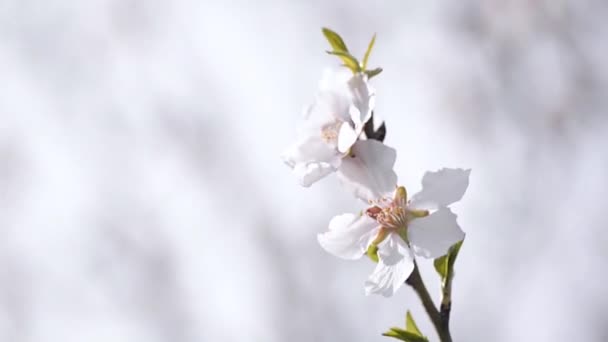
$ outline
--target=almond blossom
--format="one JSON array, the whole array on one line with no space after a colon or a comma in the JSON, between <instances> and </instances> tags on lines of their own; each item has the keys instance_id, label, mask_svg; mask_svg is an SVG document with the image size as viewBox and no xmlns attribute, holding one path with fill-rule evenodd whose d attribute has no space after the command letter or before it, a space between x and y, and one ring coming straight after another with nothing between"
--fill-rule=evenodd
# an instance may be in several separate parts
<instances>
[{"instance_id":1,"label":"almond blossom","mask_svg":"<svg viewBox=\"0 0 608 342\"><path fill-rule=\"evenodd\" d=\"M377 248L378 262L376 268L365 283L365 294L380 294L386 297L391 296L407 279L415 267L414 260L416 256L426 258L436 258L446 254L451 246L464 238L464 234L457 222L457 217L448 206L462 198L468 186L470 170L444 168L436 172L426 172L422 180L422 190L408 200L405 187L397 187L393 194L385 193L380 196L368 198L370 205L361 215L345 214L336 216L329 222L329 231L318 235L318 241L325 250L340 258L352 260L361 258L370 248ZM378 189L369 189L366 194L378 194Z\"/></svg>"},{"instance_id":2,"label":"almond blossom","mask_svg":"<svg viewBox=\"0 0 608 342\"><path fill-rule=\"evenodd\" d=\"M341 180L356 195L363 198L375 194L377 190L386 191L394 187L397 177L392 169L396 158L395 150L375 140L360 140L365 124L370 120L374 107L375 93L373 88L369 85L367 76L363 73L352 74L347 68L339 70L326 70L319 85L319 91L315 103L306 110L303 123L299 129L297 141L286 150L282 156L283 161L290 167L301 185L307 187L333 172L337 172ZM373 184L376 179L386 180L383 184ZM373 193L368 189L374 189Z\"/></svg>"}]
</instances>

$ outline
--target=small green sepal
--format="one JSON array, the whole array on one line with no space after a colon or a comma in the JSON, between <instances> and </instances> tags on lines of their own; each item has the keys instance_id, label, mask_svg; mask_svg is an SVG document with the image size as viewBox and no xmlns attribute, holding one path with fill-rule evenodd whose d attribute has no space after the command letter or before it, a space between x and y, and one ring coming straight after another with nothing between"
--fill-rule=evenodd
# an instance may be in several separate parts
<instances>
[{"instance_id":1,"label":"small green sepal","mask_svg":"<svg viewBox=\"0 0 608 342\"><path fill-rule=\"evenodd\" d=\"M378 246L373 244L369 246L366 252L366 254L373 262L377 263L379 262L378 251Z\"/></svg>"}]
</instances>

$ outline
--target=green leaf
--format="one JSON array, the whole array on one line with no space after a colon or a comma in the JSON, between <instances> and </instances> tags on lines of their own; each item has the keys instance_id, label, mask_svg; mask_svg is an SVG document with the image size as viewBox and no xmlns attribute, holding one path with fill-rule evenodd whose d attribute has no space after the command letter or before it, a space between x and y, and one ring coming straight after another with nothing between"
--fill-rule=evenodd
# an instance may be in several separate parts
<instances>
[{"instance_id":1,"label":"green leaf","mask_svg":"<svg viewBox=\"0 0 608 342\"><path fill-rule=\"evenodd\" d=\"M366 70L367 65L369 56L372 50L375 43L376 35L375 33L371 40L365 53L362 63L362 69L365 70Z\"/></svg>"},{"instance_id":2,"label":"green leaf","mask_svg":"<svg viewBox=\"0 0 608 342\"><path fill-rule=\"evenodd\" d=\"M453 268L460 249L464 240L463 240L450 247L447 254L438 258L434 260L434 266L437 272L440 276L443 282L449 277L453 277Z\"/></svg>"},{"instance_id":3,"label":"green leaf","mask_svg":"<svg viewBox=\"0 0 608 342\"><path fill-rule=\"evenodd\" d=\"M348 53L348 49L347 49L346 45L340 35L333 31L328 28L322 28L322 31L324 35L335 52L344 52Z\"/></svg>"},{"instance_id":4,"label":"green leaf","mask_svg":"<svg viewBox=\"0 0 608 342\"><path fill-rule=\"evenodd\" d=\"M447 267L448 264L447 259L448 261L447 255L444 255L434 260L434 266L437 272L441 278L442 280L446 278L448 272Z\"/></svg>"},{"instance_id":5,"label":"green leaf","mask_svg":"<svg viewBox=\"0 0 608 342\"><path fill-rule=\"evenodd\" d=\"M392 327L389 331L384 333L383 336L392 337L403 341L410 342L428 342L427 337L423 335L417 326L410 311L408 309L406 316L406 330L396 327Z\"/></svg>"},{"instance_id":6,"label":"green leaf","mask_svg":"<svg viewBox=\"0 0 608 342\"><path fill-rule=\"evenodd\" d=\"M355 57L351 55L347 52L329 51L327 51L328 54L335 55L339 57L344 63L345 66L347 67L354 73L360 72L361 70L359 63Z\"/></svg>"},{"instance_id":7,"label":"green leaf","mask_svg":"<svg viewBox=\"0 0 608 342\"><path fill-rule=\"evenodd\" d=\"M365 70L365 74L369 77L367 78L370 79L375 76L381 73L384 70L381 68L374 68L376 69L369 70Z\"/></svg>"},{"instance_id":8,"label":"green leaf","mask_svg":"<svg viewBox=\"0 0 608 342\"><path fill-rule=\"evenodd\" d=\"M379 261L378 252L378 247L375 245L370 245L366 252L366 254L370 259L376 263L380 262Z\"/></svg>"},{"instance_id":9,"label":"green leaf","mask_svg":"<svg viewBox=\"0 0 608 342\"><path fill-rule=\"evenodd\" d=\"M410 311L408 310L406 314L406 329L408 332L412 332L418 334L419 336L423 336L423 335L417 326Z\"/></svg>"},{"instance_id":10,"label":"green leaf","mask_svg":"<svg viewBox=\"0 0 608 342\"><path fill-rule=\"evenodd\" d=\"M391 337L407 342L428 342L427 338L418 334L395 327L389 329L389 331L382 334L384 336Z\"/></svg>"}]
</instances>

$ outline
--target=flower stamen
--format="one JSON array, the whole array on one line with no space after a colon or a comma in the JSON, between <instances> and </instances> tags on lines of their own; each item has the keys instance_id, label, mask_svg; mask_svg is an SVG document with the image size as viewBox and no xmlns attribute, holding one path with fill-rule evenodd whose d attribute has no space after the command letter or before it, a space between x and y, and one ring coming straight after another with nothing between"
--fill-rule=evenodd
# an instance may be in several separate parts
<instances>
[{"instance_id":1,"label":"flower stamen","mask_svg":"<svg viewBox=\"0 0 608 342\"><path fill-rule=\"evenodd\" d=\"M391 205L383 209L377 214L376 219L382 226L387 228L396 230L403 229L407 227L408 219L407 210L404 208L399 206L395 206L391 204Z\"/></svg>"},{"instance_id":2,"label":"flower stamen","mask_svg":"<svg viewBox=\"0 0 608 342\"><path fill-rule=\"evenodd\" d=\"M336 144L338 140L339 132L340 128L343 123L344 122L339 121L335 121L335 122L325 125L321 128L321 137L324 142L330 144Z\"/></svg>"}]
</instances>

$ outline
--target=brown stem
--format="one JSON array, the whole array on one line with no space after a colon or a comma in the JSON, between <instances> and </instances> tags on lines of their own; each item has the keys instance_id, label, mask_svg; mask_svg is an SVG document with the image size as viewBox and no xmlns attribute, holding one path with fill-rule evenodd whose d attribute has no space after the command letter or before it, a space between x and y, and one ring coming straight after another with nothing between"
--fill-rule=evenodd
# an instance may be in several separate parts
<instances>
[{"instance_id":1,"label":"brown stem","mask_svg":"<svg viewBox=\"0 0 608 342\"><path fill-rule=\"evenodd\" d=\"M439 313L445 330L446 328L449 332L449 322L451 310L452 301L451 300L451 293L452 285L453 273L450 273L445 279L442 285L442 295Z\"/></svg>"},{"instance_id":2,"label":"brown stem","mask_svg":"<svg viewBox=\"0 0 608 342\"><path fill-rule=\"evenodd\" d=\"M405 283L412 287L422 302L424 308L435 328L439 336L441 342L452 342L452 340L449 329L449 323L450 305L444 308L444 302L441 306L441 311L438 311L423 281L418 268L417 263L415 263L415 268Z\"/></svg>"}]
</instances>

